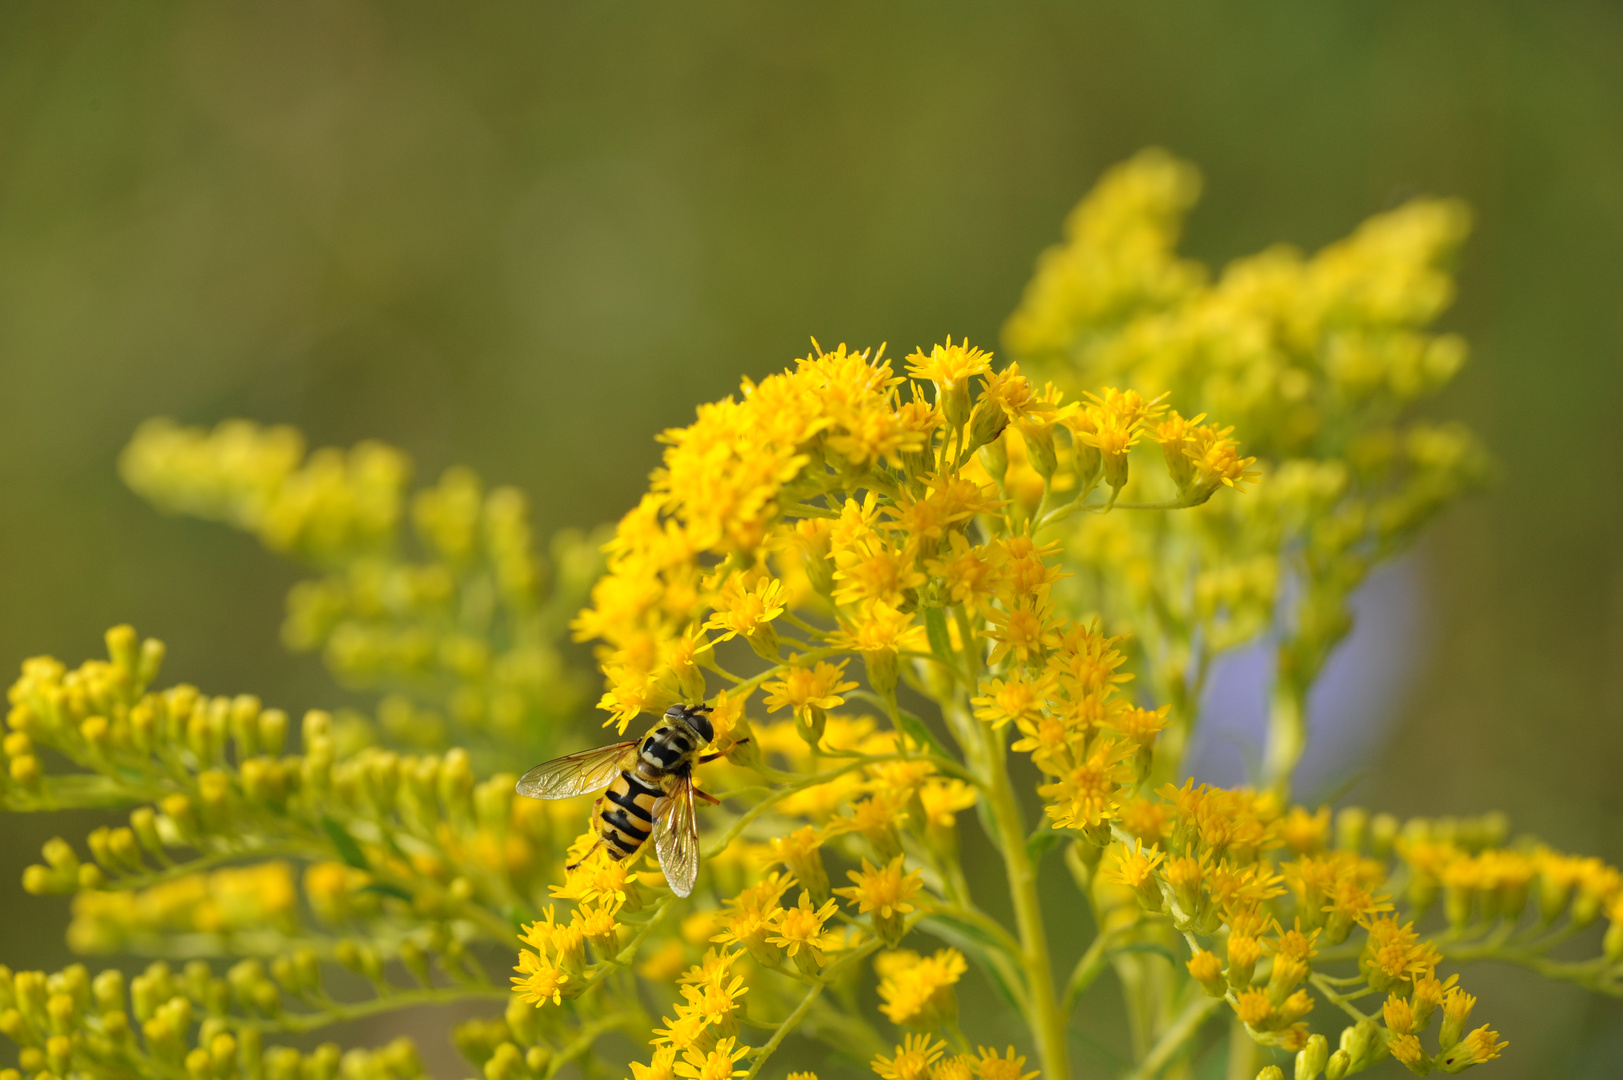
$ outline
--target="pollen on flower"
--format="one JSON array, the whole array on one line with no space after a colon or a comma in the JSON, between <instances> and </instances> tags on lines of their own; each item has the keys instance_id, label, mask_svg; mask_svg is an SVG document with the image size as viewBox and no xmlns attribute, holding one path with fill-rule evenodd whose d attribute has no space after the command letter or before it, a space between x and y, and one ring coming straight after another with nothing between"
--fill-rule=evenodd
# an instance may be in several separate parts
<instances>
[{"instance_id":1,"label":"pollen on flower","mask_svg":"<svg viewBox=\"0 0 1623 1080\"><path fill-rule=\"evenodd\" d=\"M676 1075L690 1080L729 1080L733 1077L747 1075L747 1070L734 1068L737 1062L752 1050L748 1045L735 1048L736 1039L732 1037L722 1038L708 1053L691 1048L684 1051L682 1061L675 1065Z\"/></svg>"},{"instance_id":2,"label":"pollen on flower","mask_svg":"<svg viewBox=\"0 0 1623 1080\"><path fill-rule=\"evenodd\" d=\"M1035 721L1041 714L1049 685L1046 679L1035 680L1023 674L1013 674L1006 678L994 678L980 682L981 695L972 699L976 717L990 724L994 729L1003 727L1011 721Z\"/></svg>"},{"instance_id":3,"label":"pollen on flower","mask_svg":"<svg viewBox=\"0 0 1623 1080\"><path fill-rule=\"evenodd\" d=\"M928 1080L930 1068L945 1051L947 1045L928 1034L906 1034L902 1045L896 1047L893 1056L878 1055L872 1061L871 1068L883 1080Z\"/></svg>"},{"instance_id":4,"label":"pollen on flower","mask_svg":"<svg viewBox=\"0 0 1623 1080\"><path fill-rule=\"evenodd\" d=\"M861 871L848 871L848 875L855 884L834 891L857 905L859 913L875 911L887 918L911 912L915 908L907 901L923 887L919 870L903 873L903 856L898 855L881 868L876 868L864 859Z\"/></svg>"},{"instance_id":5,"label":"pollen on flower","mask_svg":"<svg viewBox=\"0 0 1623 1080\"><path fill-rule=\"evenodd\" d=\"M819 661L808 667L791 662L782 680L764 682L763 687L767 694L764 702L769 711L777 711L787 706L800 715L813 708L834 709L845 702L844 693L857 687L857 682L843 680L847 660L835 664Z\"/></svg>"},{"instance_id":6,"label":"pollen on flower","mask_svg":"<svg viewBox=\"0 0 1623 1080\"><path fill-rule=\"evenodd\" d=\"M975 1063L975 1073L978 1080L1033 1080L1040 1075L1039 1071L1022 1072L1027 1059L1017 1054L1013 1045L1007 1047L1006 1052L1001 1055L994 1049L985 1047L978 1047L979 1058Z\"/></svg>"},{"instance_id":7,"label":"pollen on flower","mask_svg":"<svg viewBox=\"0 0 1623 1080\"><path fill-rule=\"evenodd\" d=\"M676 1056L679 1051L675 1045L668 1044L656 1047L649 1063L645 1065L636 1061L631 1061L632 1080L674 1080L676 1075L675 1070Z\"/></svg>"},{"instance_id":8,"label":"pollen on flower","mask_svg":"<svg viewBox=\"0 0 1623 1080\"><path fill-rule=\"evenodd\" d=\"M777 921L777 935L768 939L773 944L780 946L804 970L809 969L813 971L821 968L824 961L823 952L826 942L824 925L837 909L837 902L831 898L819 907L813 907L808 892L802 891L796 906L781 909Z\"/></svg>"},{"instance_id":9,"label":"pollen on flower","mask_svg":"<svg viewBox=\"0 0 1623 1080\"><path fill-rule=\"evenodd\" d=\"M565 987L571 977L550 960L529 950L520 950L517 970L520 974L511 978L515 991L523 1000L535 1005L540 1005L550 1000L555 1005L561 1004Z\"/></svg>"},{"instance_id":10,"label":"pollen on flower","mask_svg":"<svg viewBox=\"0 0 1623 1080\"><path fill-rule=\"evenodd\" d=\"M1452 1072L1471 1065L1480 1064L1497 1058L1509 1044L1487 1025L1483 1025L1466 1036L1460 1043L1438 1055L1436 1060L1439 1067Z\"/></svg>"},{"instance_id":11,"label":"pollen on flower","mask_svg":"<svg viewBox=\"0 0 1623 1080\"><path fill-rule=\"evenodd\" d=\"M891 954L890 958L877 960L875 966L882 976L878 992L882 1002L881 1009L892 1023L932 1029L943 1021L955 1018L957 1010L952 988L968 968L963 956L956 949L939 949L933 956L923 957L911 952Z\"/></svg>"}]
</instances>

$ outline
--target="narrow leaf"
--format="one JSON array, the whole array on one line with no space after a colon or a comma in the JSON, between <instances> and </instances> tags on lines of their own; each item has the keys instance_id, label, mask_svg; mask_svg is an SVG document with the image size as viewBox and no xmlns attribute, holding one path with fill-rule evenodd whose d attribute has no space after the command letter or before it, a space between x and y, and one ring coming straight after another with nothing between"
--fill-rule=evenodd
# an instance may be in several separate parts
<instances>
[{"instance_id":1,"label":"narrow leaf","mask_svg":"<svg viewBox=\"0 0 1623 1080\"><path fill-rule=\"evenodd\" d=\"M370 870L370 866L360 845L341 823L329 815L324 813L320 819L322 828L333 844L338 854L348 865L361 870Z\"/></svg>"}]
</instances>

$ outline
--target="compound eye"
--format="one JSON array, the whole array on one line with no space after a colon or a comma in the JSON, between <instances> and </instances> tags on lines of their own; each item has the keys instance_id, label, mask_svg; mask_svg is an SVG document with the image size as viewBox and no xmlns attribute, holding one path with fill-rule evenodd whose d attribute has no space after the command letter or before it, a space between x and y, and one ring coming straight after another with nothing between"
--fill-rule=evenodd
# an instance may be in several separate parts
<instances>
[{"instance_id":1,"label":"compound eye","mask_svg":"<svg viewBox=\"0 0 1623 1080\"><path fill-rule=\"evenodd\" d=\"M702 713L694 710L686 716L687 722L702 739L706 743L712 742L714 738L714 730L709 718Z\"/></svg>"}]
</instances>

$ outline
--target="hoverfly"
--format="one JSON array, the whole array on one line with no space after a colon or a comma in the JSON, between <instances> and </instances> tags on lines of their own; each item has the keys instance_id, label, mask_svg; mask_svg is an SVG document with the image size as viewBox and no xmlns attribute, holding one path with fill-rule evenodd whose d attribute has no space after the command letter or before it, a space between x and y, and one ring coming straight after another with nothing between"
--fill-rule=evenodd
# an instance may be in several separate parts
<instances>
[{"instance_id":1,"label":"hoverfly","mask_svg":"<svg viewBox=\"0 0 1623 1080\"><path fill-rule=\"evenodd\" d=\"M695 794L713 804L720 802L692 785L692 765L715 760L720 754L699 755L715 734L708 716L710 705L678 705L668 708L661 723L640 740L628 740L561 757L532 768L515 784L518 795L541 799L568 798L607 788L595 809L598 840L586 857L603 845L616 862L635 856L652 835L661 868L674 893L685 898L692 892L698 871L699 853L693 801Z\"/></svg>"}]
</instances>

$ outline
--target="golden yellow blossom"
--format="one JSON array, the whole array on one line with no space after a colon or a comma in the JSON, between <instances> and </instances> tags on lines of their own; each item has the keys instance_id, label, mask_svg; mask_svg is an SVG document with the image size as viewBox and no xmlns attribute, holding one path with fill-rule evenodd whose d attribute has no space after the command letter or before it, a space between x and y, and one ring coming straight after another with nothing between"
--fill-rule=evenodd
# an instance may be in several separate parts
<instances>
[{"instance_id":1,"label":"golden yellow blossom","mask_svg":"<svg viewBox=\"0 0 1623 1080\"><path fill-rule=\"evenodd\" d=\"M709 1052L703 1053L691 1048L684 1051L682 1061L675 1065L676 1075L690 1080L729 1080L733 1077L746 1075L747 1070L734 1068L735 1064L751 1050L747 1045L735 1048L735 1038L729 1037L720 1040Z\"/></svg>"},{"instance_id":2,"label":"golden yellow blossom","mask_svg":"<svg viewBox=\"0 0 1623 1080\"><path fill-rule=\"evenodd\" d=\"M811 709L832 709L844 703L843 694L859 685L853 681L842 681L846 661L835 664L819 661L809 667L791 663L782 680L765 682L762 687L768 692L764 702L770 712L789 706L799 715Z\"/></svg>"},{"instance_id":3,"label":"golden yellow blossom","mask_svg":"<svg viewBox=\"0 0 1623 1080\"><path fill-rule=\"evenodd\" d=\"M979 1080L1032 1080L1041 1074L1035 1070L1028 1073L1022 1072L1026 1061L1025 1057L1016 1055L1015 1049L1012 1045L1007 1047L1006 1054L1000 1055L996 1050L985 1047L978 1047L979 1059L975 1064L975 1074Z\"/></svg>"},{"instance_id":4,"label":"golden yellow blossom","mask_svg":"<svg viewBox=\"0 0 1623 1080\"><path fill-rule=\"evenodd\" d=\"M835 894L856 905L859 914L871 914L876 932L890 943L899 940L903 930L903 917L916 909L911 900L923 886L920 870L903 872L904 855L898 854L882 867L877 868L864 859L861 871L848 871L848 876L855 885L834 890Z\"/></svg>"},{"instance_id":5,"label":"golden yellow blossom","mask_svg":"<svg viewBox=\"0 0 1623 1080\"><path fill-rule=\"evenodd\" d=\"M955 1021L957 1010L952 988L967 969L965 958L956 949L939 949L933 956L923 957L911 952L893 953L888 961L875 964L883 976L878 990L882 1003L881 1010L894 1024L909 1024L930 1030L944 1021Z\"/></svg>"},{"instance_id":6,"label":"golden yellow blossom","mask_svg":"<svg viewBox=\"0 0 1623 1080\"><path fill-rule=\"evenodd\" d=\"M871 1065L873 1071L884 1080L927 1080L930 1068L946 1049L945 1043L934 1039L928 1034L910 1034L905 1036L903 1044L896 1047L892 1057L876 1056Z\"/></svg>"}]
</instances>

